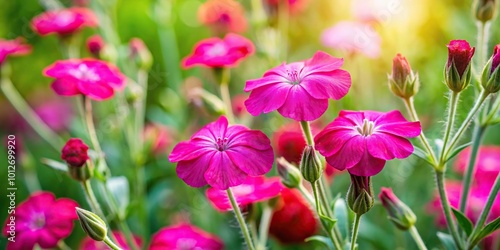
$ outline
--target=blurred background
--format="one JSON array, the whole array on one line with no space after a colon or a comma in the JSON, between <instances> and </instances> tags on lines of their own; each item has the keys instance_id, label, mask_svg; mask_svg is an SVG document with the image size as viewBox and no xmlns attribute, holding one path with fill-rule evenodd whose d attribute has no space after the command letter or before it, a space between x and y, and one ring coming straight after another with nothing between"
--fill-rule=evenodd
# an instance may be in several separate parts
<instances>
[{"instance_id":1,"label":"blurred background","mask_svg":"<svg viewBox=\"0 0 500 250\"><path fill-rule=\"evenodd\" d=\"M441 136L447 101L447 88L443 81L443 71L447 56L447 44L454 39L464 39L475 47L477 30L471 9L472 1L357 0L351 1L323 0L298 0L289 2L303 2L299 8L283 15L266 6L266 21L259 20L252 11L252 1L239 1L245 10L248 25L243 35L255 42L257 52L231 71L230 91L232 96L244 94L243 88L246 80L260 77L267 70L284 61L291 62L310 58L318 49L345 59L344 68L352 74L353 88L342 101L331 101L328 111L317 122L321 128L334 119L341 109L386 111L398 109L405 113L403 103L388 90L387 76L391 71L393 57L399 52L406 57L420 77L421 85L415 104L428 138L437 138ZM239 249L241 242L233 215L229 213L219 213L207 202L203 189L189 188L175 175L175 165L167 161L168 154L177 141L188 139L194 131L219 116L221 111L193 95L190 90L200 86L218 96L216 77L209 69L196 67L188 70L181 69L180 61L191 52L197 41L214 35L213 31L201 23L198 17L198 8L206 1L196 0L164 0L152 1L122 0L96 1L86 0L64 1L59 2L65 6L84 5L94 10L99 18L100 26L94 29L86 28L79 34L82 58L90 56L85 47L86 38L98 33L117 50L118 65L126 59L129 40L137 36L143 40L153 55L153 64L149 73L146 122L163 126L168 132L162 148L148 157L146 165L147 207L150 234L167 225L184 220L221 237L228 249ZM74 119L76 112L70 99L57 96L49 87L52 80L41 75L43 69L62 57L57 36L39 36L30 29L30 20L51 5L52 1L34 0L12 1L0 0L0 38L11 39L22 37L33 47L32 53L23 57L13 57L9 59L12 72L11 81L46 123L52 123L64 138L75 137L83 134L81 121ZM85 205L85 200L78 184L63 174L45 166L40 162L41 158L60 159L60 153L49 148L22 120L2 94L0 100L0 136L14 134L21 139L23 150L27 153L18 167L18 203L26 198L34 179L38 179L40 189L52 191L59 197L71 197ZM381 186L392 187L397 196L411 207L418 217L417 227L427 245L442 248L435 232L446 230L434 224L436 214L429 206L435 195L435 184L432 169L423 161L413 156L403 161L395 160L388 163L382 173L373 178L374 189L378 195ZM111 110L105 101L97 104L97 129L113 175L131 176L129 159L119 124L128 115L117 110ZM417 249L409 234L399 230L387 220L383 207L378 204L363 218L359 239L360 249ZM274 112L258 117L245 117L240 120L251 128L262 130L270 137L284 125L293 122ZM349 175L339 173L333 177L332 190L345 196L349 183ZM466 89L458 109L460 117L464 118L474 101L473 88ZM271 238L271 249L322 249L313 242L302 246L286 246ZM487 55L491 55L491 48L500 41L499 18L491 23L492 31ZM484 144L500 144L499 125L489 128ZM67 243L75 250L84 235L77 224ZM6 184L0 180L0 208L8 207L5 197ZM133 231L136 218L132 201L129 222ZM449 179L458 179L458 175L450 168ZM6 218L8 209L1 209L0 220ZM6 238L0 238L0 249L5 246ZM0 179L5 180L7 172L1 170ZM1 150L1 159L6 159L5 150ZM161 136L153 132L151 141ZM274 167L269 176L277 175Z\"/></svg>"}]
</instances>

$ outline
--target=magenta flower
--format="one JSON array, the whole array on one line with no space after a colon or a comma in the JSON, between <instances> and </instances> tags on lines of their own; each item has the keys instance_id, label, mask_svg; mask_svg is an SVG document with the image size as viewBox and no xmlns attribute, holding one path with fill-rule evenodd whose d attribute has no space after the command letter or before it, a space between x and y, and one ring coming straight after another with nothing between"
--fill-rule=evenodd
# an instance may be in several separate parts
<instances>
[{"instance_id":1,"label":"magenta flower","mask_svg":"<svg viewBox=\"0 0 500 250\"><path fill-rule=\"evenodd\" d=\"M224 189L242 184L248 176L258 176L267 173L272 167L274 156L269 140L263 132L256 130L251 130L241 125L234 125L228 126L227 117L221 116L218 120L205 126L192 136L190 140L181 142L175 146L169 157L170 162L178 162L176 170L179 177L187 184L193 187L201 187L208 184L219 189Z\"/></svg>"},{"instance_id":2,"label":"magenta flower","mask_svg":"<svg viewBox=\"0 0 500 250\"><path fill-rule=\"evenodd\" d=\"M328 106L328 99L333 99L338 100L346 95L351 85L351 78L348 72L340 69L343 63L343 59L335 58L324 52L317 51L312 58L302 62L296 62L289 64L283 64L267 71L262 78L246 81L245 92L252 91L248 99L245 104L249 113L256 116L262 113L268 113L274 110L278 110L281 115L299 121L310 121L319 118L326 110Z\"/></svg>"},{"instance_id":3,"label":"magenta flower","mask_svg":"<svg viewBox=\"0 0 500 250\"><path fill-rule=\"evenodd\" d=\"M367 24L361 22L345 21L341 21L334 26L323 31L321 37L321 41L324 46L338 50L344 51L350 54L355 54L360 53L370 58L376 58L380 55L381 49L381 38L373 28Z\"/></svg>"},{"instance_id":4,"label":"magenta flower","mask_svg":"<svg viewBox=\"0 0 500 250\"><path fill-rule=\"evenodd\" d=\"M475 48L470 46L470 44L465 40L453 40L447 45L449 54L448 53L448 58L446 66L448 69L454 65L458 71L459 77L462 77L470 63L475 51Z\"/></svg>"},{"instance_id":5,"label":"magenta flower","mask_svg":"<svg viewBox=\"0 0 500 250\"><path fill-rule=\"evenodd\" d=\"M53 33L55 33L62 36L71 34L85 27L96 27L98 24L98 19L90 9L75 7L72 8L55 10L45 12L33 18L31 24L33 30L39 34L43 36Z\"/></svg>"},{"instance_id":6,"label":"magenta flower","mask_svg":"<svg viewBox=\"0 0 500 250\"><path fill-rule=\"evenodd\" d=\"M56 78L51 86L56 93L63 96L72 96L82 94L92 99L99 101L113 97L115 91L121 91L125 86L125 76L114 66L107 63L107 62L94 59L71 59L67 60L57 61L44 69L44 75L50 77Z\"/></svg>"},{"instance_id":7,"label":"magenta flower","mask_svg":"<svg viewBox=\"0 0 500 250\"><path fill-rule=\"evenodd\" d=\"M82 167L86 162L89 158L88 156L88 152L87 152L89 148L80 138L70 138L66 143L62 149L61 154L61 158L69 165L73 167Z\"/></svg>"},{"instance_id":8,"label":"magenta flower","mask_svg":"<svg viewBox=\"0 0 500 250\"><path fill-rule=\"evenodd\" d=\"M83 240L80 245L80 250L110 250L110 248L103 242L96 241L92 239L88 236L86 236ZM127 244L124 234L119 231L112 231L113 235L116 239L117 246L118 245L124 250L128 250L130 249L128 245ZM142 244L142 240L139 236L133 235L134 240L137 246L141 246Z\"/></svg>"},{"instance_id":9,"label":"magenta flower","mask_svg":"<svg viewBox=\"0 0 500 250\"><path fill-rule=\"evenodd\" d=\"M222 39L215 37L202 40L196 44L193 52L181 61L184 68L189 68L198 65L211 68L216 67L235 67L240 61L253 54L255 49L253 43L245 37L237 34L229 33Z\"/></svg>"},{"instance_id":10,"label":"magenta flower","mask_svg":"<svg viewBox=\"0 0 500 250\"><path fill-rule=\"evenodd\" d=\"M31 46L29 45L23 44L23 40L22 38L18 38L14 40L6 40L0 39L0 65L2 65L5 60L9 55L16 56L21 55L25 55L31 52Z\"/></svg>"},{"instance_id":11,"label":"magenta flower","mask_svg":"<svg viewBox=\"0 0 500 250\"><path fill-rule=\"evenodd\" d=\"M7 246L7 250L18 250L33 249L36 244L43 248L55 248L59 241L67 237L71 234L73 227L73 220L78 219L74 209L78 204L73 200L65 198L56 199L52 193L43 191L34 193L24 201L17 206L14 214L9 215L4 227L3 232L6 237L10 237L15 235L15 242L8 241ZM11 217L15 217L15 226L9 225Z\"/></svg>"},{"instance_id":12,"label":"magenta flower","mask_svg":"<svg viewBox=\"0 0 500 250\"><path fill-rule=\"evenodd\" d=\"M253 203L268 200L279 195L283 187L279 177L273 177L268 179L263 176L259 176L257 177L248 177L243 184L236 186L231 189L235 197L237 202L240 207ZM217 189L212 187L206 190L206 195L211 204L217 209L221 211L225 211L232 210L232 208L226 192L223 190Z\"/></svg>"},{"instance_id":13,"label":"magenta flower","mask_svg":"<svg viewBox=\"0 0 500 250\"><path fill-rule=\"evenodd\" d=\"M152 238L149 250L195 250L199 249L208 250L220 250L224 248L223 242L216 236L208 233L190 224L182 224L174 226L166 227L157 232Z\"/></svg>"},{"instance_id":14,"label":"magenta flower","mask_svg":"<svg viewBox=\"0 0 500 250\"><path fill-rule=\"evenodd\" d=\"M491 189L500 171L500 146L495 146L491 145L489 146L480 146L475 167L474 176L474 180L479 180L476 185L487 187L484 189ZM465 174L467 165L470 157L471 149L472 148L468 147L459 154L455 166L455 170L462 175Z\"/></svg>"},{"instance_id":15,"label":"magenta flower","mask_svg":"<svg viewBox=\"0 0 500 250\"><path fill-rule=\"evenodd\" d=\"M171 146L173 141L172 136L172 132L169 128L157 123L150 123L145 126L143 133L143 139L145 143L147 149L148 149L155 155L167 154L167 149Z\"/></svg>"},{"instance_id":16,"label":"magenta flower","mask_svg":"<svg viewBox=\"0 0 500 250\"><path fill-rule=\"evenodd\" d=\"M359 176L372 176L378 174L383 168L387 160L391 160L395 158L402 159L408 157L412 153L414 149L412 145L406 138L417 137L421 132L421 127L419 122L408 122L399 111L396 110L385 113L372 111L341 111L337 118L318 134L314 138L316 145L316 149L325 157L327 162L335 168L339 170L343 170L347 169L351 174Z\"/></svg>"},{"instance_id":17,"label":"magenta flower","mask_svg":"<svg viewBox=\"0 0 500 250\"><path fill-rule=\"evenodd\" d=\"M494 49L493 53L491 57L492 63L491 68L489 73L490 75L497 69L500 64L500 44L497 44L494 48Z\"/></svg>"},{"instance_id":18,"label":"magenta flower","mask_svg":"<svg viewBox=\"0 0 500 250\"><path fill-rule=\"evenodd\" d=\"M102 51L106 45L103 39L100 35L93 35L87 39L86 44L87 50L91 53L94 58L100 58L100 55Z\"/></svg>"}]
</instances>

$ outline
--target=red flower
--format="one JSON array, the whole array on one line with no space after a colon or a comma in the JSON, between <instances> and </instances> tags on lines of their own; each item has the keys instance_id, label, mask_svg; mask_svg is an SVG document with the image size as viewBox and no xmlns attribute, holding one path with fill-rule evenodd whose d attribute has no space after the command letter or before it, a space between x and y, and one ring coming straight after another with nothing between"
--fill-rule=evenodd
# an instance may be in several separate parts
<instances>
[{"instance_id":1,"label":"red flower","mask_svg":"<svg viewBox=\"0 0 500 250\"><path fill-rule=\"evenodd\" d=\"M43 36L48 34L55 33L62 36L65 35L69 35L85 27L95 27L99 24L97 18L91 10L85 8L73 7L72 8L49 11L43 13L33 18L31 25L34 31Z\"/></svg>"},{"instance_id":2,"label":"red flower","mask_svg":"<svg viewBox=\"0 0 500 250\"><path fill-rule=\"evenodd\" d=\"M471 62L473 56L475 51L474 47L471 48L470 44L465 40L453 40L447 45L448 49L448 53L447 68L452 67L453 64L456 68L460 77L462 77L465 71Z\"/></svg>"},{"instance_id":3,"label":"red flower","mask_svg":"<svg viewBox=\"0 0 500 250\"><path fill-rule=\"evenodd\" d=\"M62 150L61 157L63 160L67 162L69 166L76 167L82 167L89 158L87 152L89 148L81 139L77 138L72 138L68 140L68 141L64 146Z\"/></svg>"},{"instance_id":4,"label":"red flower","mask_svg":"<svg viewBox=\"0 0 500 250\"><path fill-rule=\"evenodd\" d=\"M149 250L176 250L185 249L194 250L198 249L209 250L220 250L224 248L222 241L216 236L208 233L190 224L179 224L181 225L171 226L163 228L153 236Z\"/></svg>"},{"instance_id":5,"label":"red flower","mask_svg":"<svg viewBox=\"0 0 500 250\"><path fill-rule=\"evenodd\" d=\"M298 190L285 188L282 191L279 202L276 207L273 214L269 230L269 233L285 244L302 243L307 238L315 234L318 224L312 209L303 198Z\"/></svg>"},{"instance_id":6,"label":"red flower","mask_svg":"<svg viewBox=\"0 0 500 250\"><path fill-rule=\"evenodd\" d=\"M20 55L25 55L31 52L31 47L32 46L23 44L23 40L22 38L18 38L14 40L6 40L0 39L0 65L3 65L2 64L9 55L17 56Z\"/></svg>"},{"instance_id":7,"label":"red flower","mask_svg":"<svg viewBox=\"0 0 500 250\"><path fill-rule=\"evenodd\" d=\"M213 38L204 39L196 44L193 52L181 61L184 68L189 68L198 65L206 67L235 67L240 61L253 54L255 49L253 43L245 37L231 33L226 35L223 39L213 37Z\"/></svg>"},{"instance_id":8,"label":"red flower","mask_svg":"<svg viewBox=\"0 0 500 250\"><path fill-rule=\"evenodd\" d=\"M80 250L110 250L110 248L103 242L96 241L92 239L88 236L86 236L80 245ZM117 245L121 247L124 250L128 250L130 249L127 244L124 234L118 231L113 231L113 236L116 238L117 242L116 240ZM141 246L142 244L142 239L139 237L134 235L134 240L137 246Z\"/></svg>"},{"instance_id":9,"label":"red flower","mask_svg":"<svg viewBox=\"0 0 500 250\"><path fill-rule=\"evenodd\" d=\"M65 198L56 199L52 193L48 192L36 192L16 207L15 214L10 215L4 226L3 232L6 237L10 237L15 235L15 242L8 241L7 246L7 250L22 250L33 249L37 243L41 248L56 248L59 241L67 237L71 234L73 227L73 220L78 219L74 209L78 204L73 200ZM11 217L15 217L15 226L9 225Z\"/></svg>"},{"instance_id":10,"label":"red flower","mask_svg":"<svg viewBox=\"0 0 500 250\"><path fill-rule=\"evenodd\" d=\"M232 0L208 0L199 7L198 12L198 18L201 23L205 25L210 27L217 34L222 34L230 32L240 33L245 31L247 26L247 22L245 18L245 12L243 6L239 2Z\"/></svg>"}]
</instances>

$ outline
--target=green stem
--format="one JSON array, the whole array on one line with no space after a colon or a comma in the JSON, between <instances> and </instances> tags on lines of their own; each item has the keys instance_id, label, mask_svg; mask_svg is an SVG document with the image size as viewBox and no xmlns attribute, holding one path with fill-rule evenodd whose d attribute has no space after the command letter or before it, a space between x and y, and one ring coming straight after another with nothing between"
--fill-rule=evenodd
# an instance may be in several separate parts
<instances>
[{"instance_id":1,"label":"green stem","mask_svg":"<svg viewBox=\"0 0 500 250\"><path fill-rule=\"evenodd\" d=\"M419 250L427 250L427 249L418 231L415 226L411 226L409 230L410 233L415 242L416 243Z\"/></svg>"},{"instance_id":2,"label":"green stem","mask_svg":"<svg viewBox=\"0 0 500 250\"><path fill-rule=\"evenodd\" d=\"M490 22L485 23L481 22L477 22L478 30L478 42L477 47L478 45L479 59L478 67L479 65L479 71L477 72L481 72L482 67L486 64L488 47L489 35Z\"/></svg>"},{"instance_id":3,"label":"green stem","mask_svg":"<svg viewBox=\"0 0 500 250\"><path fill-rule=\"evenodd\" d=\"M57 249L64 250L71 250L71 248L63 241L65 240L60 240L57 245Z\"/></svg>"},{"instance_id":4,"label":"green stem","mask_svg":"<svg viewBox=\"0 0 500 250\"><path fill-rule=\"evenodd\" d=\"M309 122L307 121L300 121L301 127L307 143L307 145L314 146L314 142L313 138L312 133Z\"/></svg>"},{"instance_id":5,"label":"green stem","mask_svg":"<svg viewBox=\"0 0 500 250\"><path fill-rule=\"evenodd\" d=\"M359 227L361 215L355 214L354 222L353 226L353 230L352 234L351 243L350 249L353 250L355 249Z\"/></svg>"},{"instance_id":6,"label":"green stem","mask_svg":"<svg viewBox=\"0 0 500 250\"><path fill-rule=\"evenodd\" d=\"M465 176L464 177L462 190L461 194L460 205L460 211L465 212L468 198L472 181L472 179L480 145L486 128L482 126L477 123L474 129L472 142L473 142L470 154Z\"/></svg>"},{"instance_id":7,"label":"green stem","mask_svg":"<svg viewBox=\"0 0 500 250\"><path fill-rule=\"evenodd\" d=\"M404 98L403 100L405 104L407 111L408 112L410 116L412 121L419 121L418 115L415 108L413 98L411 97L406 99ZM437 164L437 158L435 155L434 151L430 145L423 131L419 134L419 138L421 142L424 146L427 152L430 156L431 157L431 161L435 164Z\"/></svg>"},{"instance_id":8,"label":"green stem","mask_svg":"<svg viewBox=\"0 0 500 250\"><path fill-rule=\"evenodd\" d=\"M229 123L231 123L231 124L235 123L232 106L230 94L229 90L230 70L230 69L226 67L222 69L222 74L221 78L220 87L221 97L225 105L225 109L226 111L225 113L228 119Z\"/></svg>"},{"instance_id":9,"label":"green stem","mask_svg":"<svg viewBox=\"0 0 500 250\"><path fill-rule=\"evenodd\" d=\"M460 240L460 239L457 228L453 219L451 212L450 204L446 193L445 187L445 183L444 172L439 171L435 169L435 174L439 195L440 200L446 220L448 229L450 232L452 236L457 249L462 250L464 249Z\"/></svg>"},{"instance_id":10,"label":"green stem","mask_svg":"<svg viewBox=\"0 0 500 250\"><path fill-rule=\"evenodd\" d=\"M88 202L91 207L93 212L94 212L105 221L107 217L106 217L97 200L94 193L89 180L87 180L81 182L82 186Z\"/></svg>"},{"instance_id":11,"label":"green stem","mask_svg":"<svg viewBox=\"0 0 500 250\"><path fill-rule=\"evenodd\" d=\"M339 239L335 233L335 230L330 230L321 217L325 214L321 211L325 209L323 207L320 203L321 197L319 189L321 188L318 182L319 181L316 181L312 183L311 184L313 190L315 205L318 216L320 216L320 220L323 227L323 228L331 240L334 245L335 249L339 249L338 250L342 249Z\"/></svg>"},{"instance_id":12,"label":"green stem","mask_svg":"<svg viewBox=\"0 0 500 250\"><path fill-rule=\"evenodd\" d=\"M446 143L443 144L443 154L441 155L441 159L440 161L441 165L445 163L444 161L448 158L448 154L452 151L454 147L465 131L476 114L480 109L482 105L486 99L489 95L489 93L488 93L483 90L480 94L480 96L477 100L473 107L469 112L467 116L451 140L448 147L446 147Z\"/></svg>"},{"instance_id":13,"label":"green stem","mask_svg":"<svg viewBox=\"0 0 500 250\"><path fill-rule=\"evenodd\" d=\"M65 143L60 137L45 124L23 98L15 88L12 83L7 77L2 75L0 87L4 94L6 98L23 118L33 129L38 135L42 138L54 149L59 152Z\"/></svg>"},{"instance_id":14,"label":"green stem","mask_svg":"<svg viewBox=\"0 0 500 250\"><path fill-rule=\"evenodd\" d=\"M122 248L121 248L113 242L110 238L106 236L103 242L107 245L113 250L122 250Z\"/></svg>"},{"instance_id":15,"label":"green stem","mask_svg":"<svg viewBox=\"0 0 500 250\"><path fill-rule=\"evenodd\" d=\"M444 165L446 149L452 131L455 120L456 115L456 111L460 94L456 92L450 91L449 109L448 114L446 125L445 134L443 140L443 144L442 149L440 154L439 165L442 166Z\"/></svg>"},{"instance_id":16,"label":"green stem","mask_svg":"<svg viewBox=\"0 0 500 250\"><path fill-rule=\"evenodd\" d=\"M497 177L488 197L486 204L482 211L478 221L475 226L470 236L474 236L481 230L487 219L493 204L495 200L500 189L500 175L497 175ZM472 249L475 245L471 245L470 238L469 240L467 249Z\"/></svg>"},{"instance_id":17,"label":"green stem","mask_svg":"<svg viewBox=\"0 0 500 250\"><path fill-rule=\"evenodd\" d=\"M243 235L249 250L256 250L252 240L252 238L249 231L242 214L240 209L237 203L231 188L227 188L227 194L234 212L240 226Z\"/></svg>"},{"instance_id":18,"label":"green stem","mask_svg":"<svg viewBox=\"0 0 500 250\"><path fill-rule=\"evenodd\" d=\"M267 237L269 232L269 228L272 217L273 211L272 207L268 204L266 203L263 210L262 217L260 222L259 231L259 241L257 245L257 249L260 250L264 250L266 249Z\"/></svg>"},{"instance_id":19,"label":"green stem","mask_svg":"<svg viewBox=\"0 0 500 250\"><path fill-rule=\"evenodd\" d=\"M310 194L308 190L306 190L306 189L302 183L300 183L298 187L299 190L309 203L312 207L316 209L314 199Z\"/></svg>"},{"instance_id":20,"label":"green stem","mask_svg":"<svg viewBox=\"0 0 500 250\"><path fill-rule=\"evenodd\" d=\"M489 125L489 123L495 116L500 108L500 97L499 99L497 95L497 98L495 98L495 101L492 105L491 103L492 108L489 111L486 118L482 121L482 125Z\"/></svg>"},{"instance_id":21,"label":"green stem","mask_svg":"<svg viewBox=\"0 0 500 250\"><path fill-rule=\"evenodd\" d=\"M98 153L100 158L101 156L102 158L102 150L100 146L96 131L93 120L93 116L91 99L87 97L82 97L84 98L85 108L85 119L89 136L92 144L94 148Z\"/></svg>"}]
</instances>

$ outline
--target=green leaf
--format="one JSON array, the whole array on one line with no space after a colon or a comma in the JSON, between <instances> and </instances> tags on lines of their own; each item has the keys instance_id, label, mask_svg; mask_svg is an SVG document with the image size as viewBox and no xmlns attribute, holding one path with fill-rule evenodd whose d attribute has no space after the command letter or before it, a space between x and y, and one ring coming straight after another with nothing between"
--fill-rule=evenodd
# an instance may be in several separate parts
<instances>
[{"instance_id":1,"label":"green leaf","mask_svg":"<svg viewBox=\"0 0 500 250\"><path fill-rule=\"evenodd\" d=\"M483 239L494 232L495 231L500 228L500 217L496 219L488 224L475 235L472 235L472 244L470 245L475 245L481 241Z\"/></svg>"},{"instance_id":2,"label":"green leaf","mask_svg":"<svg viewBox=\"0 0 500 250\"><path fill-rule=\"evenodd\" d=\"M42 158L41 161L44 165L48 166L58 171L64 172L68 172L68 167L65 163L61 162L46 158Z\"/></svg>"},{"instance_id":3,"label":"green leaf","mask_svg":"<svg viewBox=\"0 0 500 250\"><path fill-rule=\"evenodd\" d=\"M445 248L447 250L456 250L455 244L451 235L445 233L439 232L437 232L437 235L441 242Z\"/></svg>"},{"instance_id":4,"label":"green leaf","mask_svg":"<svg viewBox=\"0 0 500 250\"><path fill-rule=\"evenodd\" d=\"M417 156L417 157L426 161L430 164L432 165L432 163L430 159L428 154L422 149L418 147L414 146L414 148L413 155Z\"/></svg>"},{"instance_id":5,"label":"green leaf","mask_svg":"<svg viewBox=\"0 0 500 250\"><path fill-rule=\"evenodd\" d=\"M129 183L127 178L123 176L118 176L116 177L112 177L108 179L106 183L107 187L110 191L114 199L117 203L119 215L122 218L124 218L126 214L126 210L129 204L130 198Z\"/></svg>"},{"instance_id":6,"label":"green leaf","mask_svg":"<svg viewBox=\"0 0 500 250\"><path fill-rule=\"evenodd\" d=\"M473 142L468 142L470 143L466 143L455 148L453 152L450 153L445 162L448 162L450 160L460 152L466 148L467 147L473 144L471 143Z\"/></svg>"},{"instance_id":7,"label":"green leaf","mask_svg":"<svg viewBox=\"0 0 500 250\"><path fill-rule=\"evenodd\" d=\"M341 198L341 194L339 192L333 199L331 202L330 207L333 213L334 213L335 209L335 205L338 199Z\"/></svg>"},{"instance_id":8,"label":"green leaf","mask_svg":"<svg viewBox=\"0 0 500 250\"><path fill-rule=\"evenodd\" d=\"M453 208L452 209L452 210L458 222L459 226L463 229L467 236L468 236L471 234L473 227L473 225L471 221L460 211Z\"/></svg>"},{"instance_id":9,"label":"green leaf","mask_svg":"<svg viewBox=\"0 0 500 250\"><path fill-rule=\"evenodd\" d=\"M333 243L328 237L317 235L313 236L312 236L305 239L305 242L308 242L313 241L321 243L327 247L327 249L334 249L334 247Z\"/></svg>"},{"instance_id":10,"label":"green leaf","mask_svg":"<svg viewBox=\"0 0 500 250\"><path fill-rule=\"evenodd\" d=\"M331 231L335 225L337 221L337 220L331 218L325 215L320 214L319 216L321 221L329 231Z\"/></svg>"},{"instance_id":11,"label":"green leaf","mask_svg":"<svg viewBox=\"0 0 500 250\"><path fill-rule=\"evenodd\" d=\"M337 199L334 206L334 215L336 219L337 217L337 224L338 226L343 239L347 238L349 234L349 216L347 208L347 205L344 199Z\"/></svg>"}]
</instances>

